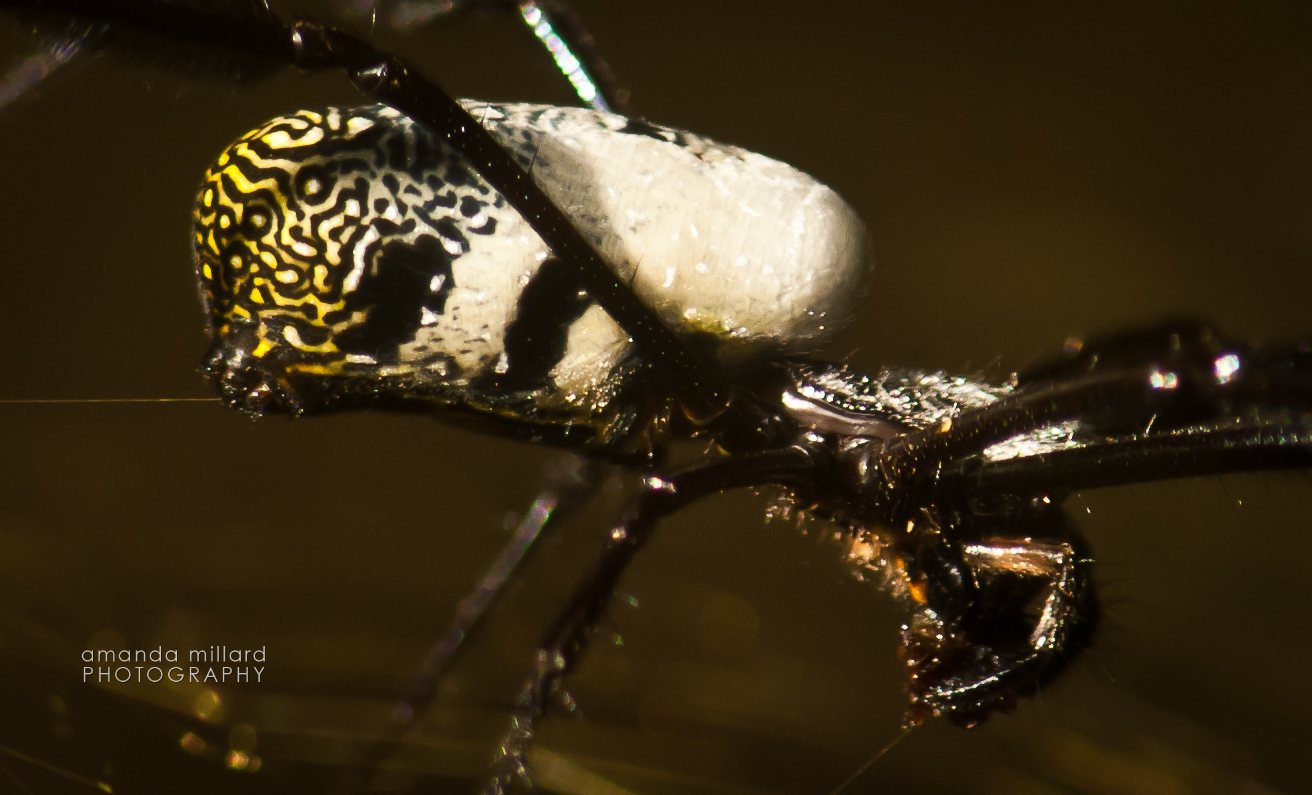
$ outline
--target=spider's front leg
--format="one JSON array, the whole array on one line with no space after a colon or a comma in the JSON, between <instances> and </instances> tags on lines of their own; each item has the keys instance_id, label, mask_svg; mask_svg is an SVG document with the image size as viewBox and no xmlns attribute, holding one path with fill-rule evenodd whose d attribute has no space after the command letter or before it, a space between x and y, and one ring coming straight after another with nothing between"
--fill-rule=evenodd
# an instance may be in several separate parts
<instances>
[{"instance_id":1,"label":"spider's front leg","mask_svg":"<svg viewBox=\"0 0 1312 795\"><path fill-rule=\"evenodd\" d=\"M1043 537L988 536L960 544L954 551L956 562L939 560L937 582L943 583L942 569L957 566L962 587L952 592L934 586L934 577L928 577L921 606L903 629L902 658L907 668L910 709L907 723L916 724L928 715L945 716L961 726L974 726L997 710L1011 707L1016 697L1034 690L1059 672L1071 655L1088 643L1097 620L1098 605L1091 577L1091 560L1080 551L1083 545L1072 529L1058 526L1055 533L1045 532ZM948 534L935 525L919 531L947 539ZM914 568L928 570L923 552Z\"/></svg>"}]
</instances>

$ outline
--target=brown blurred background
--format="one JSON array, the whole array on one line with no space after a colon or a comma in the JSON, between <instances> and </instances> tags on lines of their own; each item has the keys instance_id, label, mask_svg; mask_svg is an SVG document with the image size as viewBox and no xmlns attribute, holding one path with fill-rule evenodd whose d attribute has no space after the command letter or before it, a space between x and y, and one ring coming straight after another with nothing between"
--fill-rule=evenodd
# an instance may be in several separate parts
<instances>
[{"instance_id":1,"label":"brown blurred background","mask_svg":"<svg viewBox=\"0 0 1312 795\"><path fill-rule=\"evenodd\" d=\"M1003 374L1076 334L1189 312L1256 342L1312 336L1306 305L1312 296L1312 13L1305 3L1012 3L578 2L578 7L645 116L786 159L832 184L868 219L880 265L862 318L829 354L870 370L883 363ZM253 423L214 404L0 406L0 791L83 792L87 788L32 761L111 781L119 792L275 792L337 780L378 728L452 608L497 551L506 514L523 509L551 452L409 417L357 416ZM1192 480L1083 495L1069 501L1095 551L1107 618L1100 639L1063 681L972 733L934 723L906 737L851 792L1287 793L1306 789L1312 483L1305 472ZM611 611L624 644L601 643L569 685L584 718L548 720L540 746L567 767L546 782L581 787L571 763L637 792L824 793L897 733L903 696L894 653L899 615L885 596L847 576L831 541L762 520L763 499L744 493L707 501L672 520L623 583L640 605ZM287 74L249 89L194 83L178 75L99 60L70 68L0 119L0 399L205 396L196 368L204 343L187 248L190 205L202 168L225 143L276 112L359 99L340 77ZM612 493L553 537L443 689L441 704L380 786L404 791L421 774L434 792L470 790L490 755L534 643L597 544L621 497ZM414 34L382 36L455 93L491 99L569 101L524 31L505 19L475 17ZM90 644L268 646L267 682L213 693L159 687L107 693L79 683L77 652ZM30 44L21 28L0 26L6 66ZM234 747L262 760L257 773L225 771L223 756Z\"/></svg>"}]
</instances>

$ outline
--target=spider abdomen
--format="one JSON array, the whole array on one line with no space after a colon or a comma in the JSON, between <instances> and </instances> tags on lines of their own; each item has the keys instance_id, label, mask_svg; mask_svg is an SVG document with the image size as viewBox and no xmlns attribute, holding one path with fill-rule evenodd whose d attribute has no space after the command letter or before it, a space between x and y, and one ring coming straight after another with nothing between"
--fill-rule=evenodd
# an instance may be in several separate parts
<instances>
[{"instance_id":1,"label":"spider abdomen","mask_svg":"<svg viewBox=\"0 0 1312 795\"><path fill-rule=\"evenodd\" d=\"M207 171L194 216L198 277L217 346L239 339L249 358L275 360L303 375L400 379L439 384L460 401L513 418L546 410L591 422L622 386L618 368L631 352L628 335L553 262L551 252L521 216L453 149L392 108L378 105L298 113L273 119L231 145ZM851 209L830 189L783 163L677 131L586 109L465 103L637 293L676 333L708 339L717 359L730 360L817 347L845 323L862 291L868 267L864 228Z\"/></svg>"}]
</instances>

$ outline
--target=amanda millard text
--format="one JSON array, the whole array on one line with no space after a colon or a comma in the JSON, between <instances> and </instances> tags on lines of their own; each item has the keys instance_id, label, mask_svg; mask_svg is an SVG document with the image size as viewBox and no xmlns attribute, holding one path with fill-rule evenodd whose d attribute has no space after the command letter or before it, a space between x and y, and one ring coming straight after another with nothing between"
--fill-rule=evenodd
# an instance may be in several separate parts
<instances>
[{"instance_id":1,"label":"amanda millard text","mask_svg":"<svg viewBox=\"0 0 1312 795\"><path fill-rule=\"evenodd\" d=\"M234 648L217 645L187 651L185 657L179 650L160 646L149 649L86 649L81 652L84 683L102 684L140 682L159 683L166 680L173 683L191 682L212 683L261 683L268 653L265 646L254 648Z\"/></svg>"}]
</instances>

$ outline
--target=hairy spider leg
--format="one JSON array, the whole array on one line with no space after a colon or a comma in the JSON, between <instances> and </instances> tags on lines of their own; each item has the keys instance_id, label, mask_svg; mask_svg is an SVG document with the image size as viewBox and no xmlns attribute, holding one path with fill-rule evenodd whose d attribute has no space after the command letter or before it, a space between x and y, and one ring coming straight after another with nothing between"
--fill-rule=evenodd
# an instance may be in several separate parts
<instances>
[{"instance_id":1,"label":"hairy spider leg","mask_svg":"<svg viewBox=\"0 0 1312 795\"><path fill-rule=\"evenodd\" d=\"M1198 318L1172 318L1098 335L1086 339L1074 338L1067 339L1060 350L1046 355L1019 371L1016 382L1021 386L1043 381L1056 381L1096 369L1122 365L1166 364L1170 362L1200 361L1209 353L1216 353L1226 347L1237 347L1232 341L1228 341L1210 324Z\"/></svg>"},{"instance_id":2,"label":"hairy spider leg","mask_svg":"<svg viewBox=\"0 0 1312 795\"><path fill-rule=\"evenodd\" d=\"M1105 443L998 461L967 460L944 470L943 483L966 494L986 494L1000 490L1065 494L1080 490L1188 477L1312 466L1312 427L1294 422L1240 424L1233 427L1184 429L1164 432L1159 435L1117 439Z\"/></svg>"},{"instance_id":3,"label":"hairy spider leg","mask_svg":"<svg viewBox=\"0 0 1312 795\"><path fill-rule=\"evenodd\" d=\"M1040 510L1077 489L1205 474L1312 465L1312 426L1305 415L1312 410L1312 357L1306 349L1250 354L1196 325L1191 333L1172 331L1157 334L1136 330L1108 339L1072 367L1046 366L1044 379L1024 383L1015 393L987 407L964 413L948 426L912 433L871 454L868 470L881 474L888 499L887 523L909 522L905 545L910 575L926 583L924 609L904 632L904 657L908 670L913 722L927 714L946 714L957 723L972 725L1016 694L1018 681L1034 686L1054 674L1070 651L1072 633L1091 634L1096 611L1086 559L1076 551L1084 545L1068 528L1035 540L1027 523L1025 538L982 535L971 501L1005 499ZM1154 436L1136 427L1132 436L1118 419L1118 434L1086 446L997 461L981 460L976 454L992 441L1077 416L1166 418ZM1027 634L1011 626L989 630L1000 611L978 607L990 600L989 587L1005 576L1040 579L1040 608ZM1162 344L1144 344L1155 336Z\"/></svg>"},{"instance_id":4,"label":"hairy spider leg","mask_svg":"<svg viewBox=\"0 0 1312 795\"><path fill-rule=\"evenodd\" d=\"M495 560L472 590L458 603L454 616L429 651L406 696L394 709L387 729L368 751L358 769L358 777L348 785L347 791L367 789L370 781L407 733L413 729L434 702L438 684L477 631L513 576L527 561L543 534L578 511L595 495L601 485L617 471L615 467L594 459L566 456L547 464L544 484L515 527Z\"/></svg>"},{"instance_id":5,"label":"hairy spider leg","mask_svg":"<svg viewBox=\"0 0 1312 795\"><path fill-rule=\"evenodd\" d=\"M557 68L570 83L581 100L594 109L630 115L629 93L621 88L610 65L602 55L593 38L569 3L562 0L514 0L513 4L524 22L552 57Z\"/></svg>"},{"instance_id":6,"label":"hairy spider leg","mask_svg":"<svg viewBox=\"0 0 1312 795\"><path fill-rule=\"evenodd\" d=\"M1018 524L1023 524L1025 535L989 534L968 516L929 508L914 526L916 555L909 557L908 574L927 583L925 604L902 629L900 656L906 669L909 700L906 725L915 726L927 717L944 715L960 726L973 727L994 711L1011 708L1016 696L1032 692L1059 673L1073 653L1085 647L1097 626L1099 608L1092 576L1092 559L1082 551L1087 547L1075 527L1061 517L1056 505L996 528L1003 533L1014 533ZM1017 581L1033 581L1032 589L1017 588ZM950 539L963 535L976 539L961 543ZM946 578L941 570L956 566Z\"/></svg>"},{"instance_id":7,"label":"hairy spider leg","mask_svg":"<svg viewBox=\"0 0 1312 795\"><path fill-rule=\"evenodd\" d=\"M557 616L535 653L535 669L524 685L517 700L510 727L499 748L497 758L484 792L502 795L515 780L530 781L526 754L533 740L538 719L544 715L563 678L572 670L589 644L595 625L616 589L618 581L635 555L652 536L659 520L688 505L710 495L732 489L773 484L789 486L806 484L821 470L826 454L819 449L795 444L788 447L741 455L666 475L646 476L642 492L635 496L609 534L604 549L573 592L565 608Z\"/></svg>"},{"instance_id":8,"label":"hairy spider leg","mask_svg":"<svg viewBox=\"0 0 1312 795\"><path fill-rule=\"evenodd\" d=\"M1203 323L1177 322L1115 334L1031 368L1018 379L1018 387L1011 395L980 409L965 413L943 427L921 430L896 439L871 459L888 494L888 521L904 519L897 506L906 505L913 512L947 469L996 441L1077 416L1118 443L1133 441L1126 434L1148 435L1148 429L1173 430L1229 418L1241 420L1265 406L1277 411L1306 410L1312 405L1312 353L1305 346L1250 353L1248 347L1223 338ZM1268 417L1247 417L1247 427L1263 426L1278 434L1275 414ZM1233 446L1238 434L1215 435L1216 447ZM1259 440L1253 443L1263 449L1289 446L1276 440ZM1065 450L1064 461L1080 460L1076 450ZM1235 452L1234 464L1244 466ZM1272 469L1283 465L1278 461L1271 461ZM1163 452L1173 445L1161 443ZM1271 407L1272 398L1282 402Z\"/></svg>"},{"instance_id":9,"label":"hairy spider leg","mask_svg":"<svg viewBox=\"0 0 1312 795\"><path fill-rule=\"evenodd\" d=\"M580 101L596 110L628 114L628 93L621 88L609 64L602 55L589 31L567 0L446 0L445 4L432 1L415 19L407 14L411 21L402 23L399 27L412 27L416 21L421 25L436 18L454 16L477 6L515 15L547 52L559 72L571 85ZM369 12L377 14L378 10L375 5Z\"/></svg>"},{"instance_id":10,"label":"hairy spider leg","mask_svg":"<svg viewBox=\"0 0 1312 795\"><path fill-rule=\"evenodd\" d=\"M974 455L992 444L1089 413L1107 405L1163 400L1158 394L1164 390L1154 386L1150 367L1122 367L1106 371L1099 371L1012 393L984 407L964 412L935 427L909 432L878 448L868 448L860 454L868 459L864 469L868 474L864 487L881 492L877 501L883 521L894 526L914 517L922 506L932 501L942 469L958 459Z\"/></svg>"},{"instance_id":11,"label":"hairy spider leg","mask_svg":"<svg viewBox=\"0 0 1312 795\"><path fill-rule=\"evenodd\" d=\"M1098 428L1108 434L1105 442L998 461L966 459L944 470L944 479L960 479L959 488L981 494L999 490L1067 493L1081 489L1200 475L1309 466L1312 461L1312 431L1303 415L1312 412L1312 347L1307 344L1254 349L1223 337L1205 323L1184 319L1092 340L1021 373L1020 390L1107 366L1129 365L1135 361L1181 378L1173 404L1145 400L1137 413L1119 405ZM1116 425L1103 427L1114 416Z\"/></svg>"}]
</instances>

